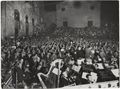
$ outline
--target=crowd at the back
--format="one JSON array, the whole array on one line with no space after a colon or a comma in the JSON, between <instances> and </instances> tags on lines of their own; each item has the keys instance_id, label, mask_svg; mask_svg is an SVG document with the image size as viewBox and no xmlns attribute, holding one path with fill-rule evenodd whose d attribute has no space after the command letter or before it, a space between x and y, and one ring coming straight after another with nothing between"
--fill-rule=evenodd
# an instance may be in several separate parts
<instances>
[{"instance_id":1,"label":"crowd at the back","mask_svg":"<svg viewBox=\"0 0 120 89\"><path fill-rule=\"evenodd\" d=\"M65 35L63 36L70 35L76 37L80 36L78 37L83 37L87 38L85 37L90 38L101 38L112 39L116 39L118 36L117 32L115 28L113 29L102 27L104 28L98 28L93 26L93 27L78 28L66 27L67 28L63 27L59 27L55 30L56 31L52 33L56 35L62 36Z\"/></svg>"},{"instance_id":2,"label":"crowd at the back","mask_svg":"<svg viewBox=\"0 0 120 89\"><path fill-rule=\"evenodd\" d=\"M15 77L16 78L15 72L17 71L18 75L17 76L18 83L23 83L23 82L29 85L30 85L34 82L40 83L39 82L37 75L40 71L41 72L46 74L49 70L51 63L57 59L62 59L63 63L63 65L61 69L62 72L60 78L60 86L62 87L73 83L80 84L90 83L93 82L90 77L94 74L91 73L93 73L97 74L98 78L95 82L105 81L106 80L102 80L102 78L97 70L99 69L98 64L99 63L101 63L104 68L109 70L114 69L118 69L119 67L119 42L110 40L90 39L81 38L77 38L71 37L67 35L68 36L63 36L55 38L49 38L51 37L43 38L31 38L33 39L25 38L17 40L16 45L14 41L7 40L2 42L3 45L1 46L2 68L4 70L4 74L2 71L2 83L6 81L6 73L13 72L9 69L13 68L13 70L17 70L13 73L13 83L14 85L16 81ZM73 64L75 66L81 66L80 70L76 72L73 68ZM85 80L82 78L82 74L86 71L88 73ZM78 60L83 60L80 65ZM114 78L110 80L114 80L116 78L112 77ZM106 73L110 73L108 72L106 71Z\"/></svg>"}]
</instances>

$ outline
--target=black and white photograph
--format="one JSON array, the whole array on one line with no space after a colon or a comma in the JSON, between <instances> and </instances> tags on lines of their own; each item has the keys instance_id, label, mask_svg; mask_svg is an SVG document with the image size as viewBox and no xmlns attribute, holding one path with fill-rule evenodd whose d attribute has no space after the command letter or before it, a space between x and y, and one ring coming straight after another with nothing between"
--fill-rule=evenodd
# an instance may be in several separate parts
<instances>
[{"instance_id":1,"label":"black and white photograph","mask_svg":"<svg viewBox=\"0 0 120 89\"><path fill-rule=\"evenodd\" d=\"M58 0L60 1L54 0L55 1L47 0L36 0L38 1L30 0L21 0L11 1L3 0L5 1L0 1L1 5L1 54L1 63L0 61L1 67L1 89L69 89L92 88L119 88L119 77L120 73L119 72L120 68L119 67L119 32L119 1L117 0L84 0Z\"/></svg>"}]
</instances>

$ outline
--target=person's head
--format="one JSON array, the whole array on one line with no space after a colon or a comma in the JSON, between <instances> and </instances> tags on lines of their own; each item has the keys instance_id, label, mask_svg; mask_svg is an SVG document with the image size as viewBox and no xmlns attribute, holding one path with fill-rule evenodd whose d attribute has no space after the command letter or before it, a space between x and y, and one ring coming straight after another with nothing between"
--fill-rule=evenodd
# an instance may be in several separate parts
<instances>
[{"instance_id":1,"label":"person's head","mask_svg":"<svg viewBox=\"0 0 120 89\"><path fill-rule=\"evenodd\" d=\"M22 53L21 53L22 58L23 57L27 54L23 51Z\"/></svg>"},{"instance_id":2,"label":"person's head","mask_svg":"<svg viewBox=\"0 0 120 89\"><path fill-rule=\"evenodd\" d=\"M28 53L28 57L31 57L31 53Z\"/></svg>"},{"instance_id":3,"label":"person's head","mask_svg":"<svg viewBox=\"0 0 120 89\"><path fill-rule=\"evenodd\" d=\"M69 72L70 70L69 66L68 68L67 66L66 71Z\"/></svg>"},{"instance_id":4,"label":"person's head","mask_svg":"<svg viewBox=\"0 0 120 89\"><path fill-rule=\"evenodd\" d=\"M25 72L29 72L29 65L26 65L25 70Z\"/></svg>"},{"instance_id":5,"label":"person's head","mask_svg":"<svg viewBox=\"0 0 120 89\"><path fill-rule=\"evenodd\" d=\"M89 72L86 76L87 80L89 80L90 82L91 78L91 74Z\"/></svg>"},{"instance_id":6,"label":"person's head","mask_svg":"<svg viewBox=\"0 0 120 89\"><path fill-rule=\"evenodd\" d=\"M91 83L96 83L97 79L98 78L96 73L90 72L92 73L87 74L86 77L90 84Z\"/></svg>"},{"instance_id":7,"label":"person's head","mask_svg":"<svg viewBox=\"0 0 120 89\"><path fill-rule=\"evenodd\" d=\"M71 56L69 52L66 53L66 54L69 58Z\"/></svg>"},{"instance_id":8,"label":"person's head","mask_svg":"<svg viewBox=\"0 0 120 89\"><path fill-rule=\"evenodd\" d=\"M79 45L78 50L81 50L81 47Z\"/></svg>"}]
</instances>

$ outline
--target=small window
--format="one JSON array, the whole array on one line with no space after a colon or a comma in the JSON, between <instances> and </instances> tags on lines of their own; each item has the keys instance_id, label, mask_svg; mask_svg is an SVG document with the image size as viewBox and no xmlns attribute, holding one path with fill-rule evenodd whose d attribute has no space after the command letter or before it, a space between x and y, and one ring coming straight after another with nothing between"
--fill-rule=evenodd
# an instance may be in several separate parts
<instances>
[{"instance_id":1,"label":"small window","mask_svg":"<svg viewBox=\"0 0 120 89\"><path fill-rule=\"evenodd\" d=\"M65 11L65 8L60 9L63 11Z\"/></svg>"},{"instance_id":2,"label":"small window","mask_svg":"<svg viewBox=\"0 0 120 89\"><path fill-rule=\"evenodd\" d=\"M67 21L63 21L63 25L64 27L68 27L68 22Z\"/></svg>"},{"instance_id":3,"label":"small window","mask_svg":"<svg viewBox=\"0 0 120 89\"><path fill-rule=\"evenodd\" d=\"M93 6L91 6L90 9L93 10L96 8Z\"/></svg>"}]
</instances>

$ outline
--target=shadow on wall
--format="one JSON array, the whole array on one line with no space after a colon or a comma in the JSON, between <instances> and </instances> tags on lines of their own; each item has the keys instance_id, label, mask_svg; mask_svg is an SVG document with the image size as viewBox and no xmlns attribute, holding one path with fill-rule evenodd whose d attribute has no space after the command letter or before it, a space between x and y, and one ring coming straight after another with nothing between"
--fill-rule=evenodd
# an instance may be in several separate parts
<instances>
[{"instance_id":1,"label":"shadow on wall","mask_svg":"<svg viewBox=\"0 0 120 89\"><path fill-rule=\"evenodd\" d=\"M34 2L31 3L30 1L26 3L23 1L18 1L20 2L16 1L12 1L6 2L8 1L2 1L1 4L2 2L1 6L2 4L1 8L2 6L1 11L2 11L1 15L2 19L1 17L2 23L1 31L2 33L2 38L6 37L4 36L9 36L14 35L15 29L15 23L14 14L14 10L16 9L18 10L20 14L19 16L20 18L19 17L20 24L19 35L25 35L25 16L28 15L29 26L29 30L30 34L31 35L33 31L32 24L32 18L36 19L35 20L35 24L39 22L40 19L39 18L41 17L40 12L42 12L42 10L41 10L42 8L39 8L39 7L41 3L42 2L38 3ZM36 5L36 7L33 6Z\"/></svg>"},{"instance_id":2,"label":"shadow on wall","mask_svg":"<svg viewBox=\"0 0 120 89\"><path fill-rule=\"evenodd\" d=\"M51 23L47 28L46 32L47 30L47 33L53 33L56 29L57 25L55 23Z\"/></svg>"}]
</instances>

